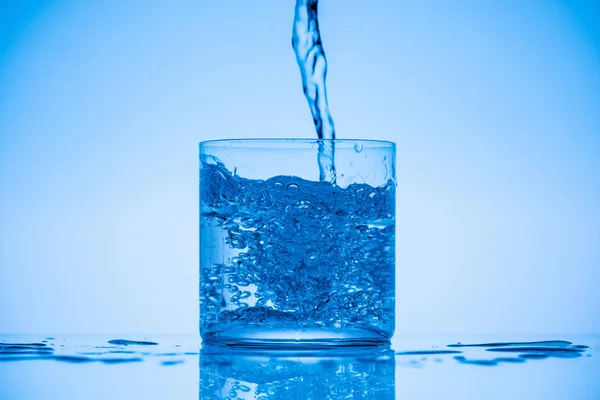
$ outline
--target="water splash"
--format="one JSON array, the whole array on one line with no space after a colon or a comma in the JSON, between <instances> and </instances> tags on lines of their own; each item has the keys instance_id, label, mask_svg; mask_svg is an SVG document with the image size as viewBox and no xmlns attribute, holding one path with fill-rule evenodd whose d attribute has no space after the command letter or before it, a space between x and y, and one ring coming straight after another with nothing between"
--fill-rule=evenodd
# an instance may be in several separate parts
<instances>
[{"instance_id":1,"label":"water splash","mask_svg":"<svg viewBox=\"0 0 600 400\"><path fill-rule=\"evenodd\" d=\"M303 90L310 108L319 141L319 153L318 158L320 173L320 180L334 183L336 175L335 171L334 158L335 151L334 147L335 131L333 120L329 110L326 89L327 61L325 55L320 34L318 20L318 0L296 0L295 15L292 42L298 64L300 68L302 78Z\"/></svg>"}]
</instances>

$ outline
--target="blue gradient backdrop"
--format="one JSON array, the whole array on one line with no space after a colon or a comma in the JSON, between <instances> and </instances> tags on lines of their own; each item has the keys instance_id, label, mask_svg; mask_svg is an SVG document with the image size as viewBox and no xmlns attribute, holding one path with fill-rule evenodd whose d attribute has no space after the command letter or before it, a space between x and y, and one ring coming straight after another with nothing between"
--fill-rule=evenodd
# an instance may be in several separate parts
<instances>
[{"instance_id":1,"label":"blue gradient backdrop","mask_svg":"<svg viewBox=\"0 0 600 400\"><path fill-rule=\"evenodd\" d=\"M256 137L314 137L314 133L290 42L294 1L150 1L0 1L0 333L195 333L198 327L198 266L197 143L206 139ZM329 63L329 101L340 138L384 138L398 143L397 333L600 333L600 6L593 0L421 1L373 1L321 0L321 28Z\"/></svg>"}]
</instances>

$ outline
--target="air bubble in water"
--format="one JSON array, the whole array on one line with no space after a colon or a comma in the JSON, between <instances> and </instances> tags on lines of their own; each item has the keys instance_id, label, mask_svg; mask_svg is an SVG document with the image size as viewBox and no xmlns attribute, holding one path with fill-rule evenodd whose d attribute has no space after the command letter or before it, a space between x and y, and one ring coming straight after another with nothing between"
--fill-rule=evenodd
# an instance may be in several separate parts
<instances>
[{"instance_id":1,"label":"air bubble in water","mask_svg":"<svg viewBox=\"0 0 600 400\"><path fill-rule=\"evenodd\" d=\"M204 230L201 234L203 251L209 251L203 257L200 293L202 322L204 332L213 332L229 324L252 324L279 323L291 326L331 329L351 324L384 333L392 329L394 312L394 186L392 181L379 188L363 183L344 188L325 182L314 182L291 176L279 176L265 180L253 180L231 175L223 165L202 164L201 169L201 206ZM227 177L232 201L223 201L220 191L202 190L214 186L213 178L223 185L222 178ZM268 197L269 204L262 204L261 197Z\"/></svg>"}]
</instances>

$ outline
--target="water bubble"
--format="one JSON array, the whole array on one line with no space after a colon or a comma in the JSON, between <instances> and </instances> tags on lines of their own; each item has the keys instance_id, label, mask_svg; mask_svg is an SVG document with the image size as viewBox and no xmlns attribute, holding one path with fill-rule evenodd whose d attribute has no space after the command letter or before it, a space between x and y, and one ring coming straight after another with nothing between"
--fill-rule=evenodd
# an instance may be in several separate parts
<instances>
[{"instance_id":1,"label":"water bubble","mask_svg":"<svg viewBox=\"0 0 600 400\"><path fill-rule=\"evenodd\" d=\"M312 313L314 311L314 307L313 303L309 300L305 300L302 304L302 311L306 314Z\"/></svg>"},{"instance_id":2,"label":"water bubble","mask_svg":"<svg viewBox=\"0 0 600 400\"><path fill-rule=\"evenodd\" d=\"M270 207L273 203L272 199L271 198L270 192L266 190L263 190L256 198L256 202L259 206L266 207Z\"/></svg>"},{"instance_id":3,"label":"water bubble","mask_svg":"<svg viewBox=\"0 0 600 400\"><path fill-rule=\"evenodd\" d=\"M284 184L281 182L274 182L272 186L270 190L269 189L269 194L270 196L274 195L277 197L279 197L279 193L281 193L284 189Z\"/></svg>"},{"instance_id":4,"label":"water bubble","mask_svg":"<svg viewBox=\"0 0 600 400\"><path fill-rule=\"evenodd\" d=\"M313 266L317 264L318 259L318 255L319 253L315 250L310 250L305 253L304 262L305 264L309 266Z\"/></svg>"},{"instance_id":5,"label":"water bubble","mask_svg":"<svg viewBox=\"0 0 600 400\"><path fill-rule=\"evenodd\" d=\"M344 189L327 183L306 181L296 177L281 176L263 181L234 177L219 165L220 174L215 174L236 192L235 202L219 200L220 193L211 194L201 188L202 238L210 238L210 246L202 248L211 254L213 245L217 250L201 268L201 316L205 332L211 332L222 324L239 323L261 324L282 321L291 326L309 324L314 327L332 328L348 322L384 333L391 327L393 311L394 222L393 217L394 191L363 184L353 184ZM272 205L261 204L261 197L268 197ZM208 259L205 252L202 256L203 263Z\"/></svg>"},{"instance_id":6,"label":"water bubble","mask_svg":"<svg viewBox=\"0 0 600 400\"><path fill-rule=\"evenodd\" d=\"M214 295L210 295L208 298L209 301L215 305L221 305L221 300L218 296Z\"/></svg>"},{"instance_id":7,"label":"water bubble","mask_svg":"<svg viewBox=\"0 0 600 400\"><path fill-rule=\"evenodd\" d=\"M226 289L231 293L235 293L240 289L235 285L230 285L230 287Z\"/></svg>"},{"instance_id":8,"label":"water bubble","mask_svg":"<svg viewBox=\"0 0 600 400\"><path fill-rule=\"evenodd\" d=\"M230 230L232 231L229 231L230 244L232 248L242 249L246 248L246 242L244 236L238 231Z\"/></svg>"},{"instance_id":9,"label":"water bubble","mask_svg":"<svg viewBox=\"0 0 600 400\"><path fill-rule=\"evenodd\" d=\"M203 165L204 164L208 166L209 165L216 166L220 164L220 162L217 157L209 155L203 155L202 158Z\"/></svg>"},{"instance_id":10,"label":"water bubble","mask_svg":"<svg viewBox=\"0 0 600 400\"><path fill-rule=\"evenodd\" d=\"M363 144L361 143L357 143L355 144L354 145L354 151L355 149L356 153L358 153L362 152L363 148Z\"/></svg>"},{"instance_id":11,"label":"water bubble","mask_svg":"<svg viewBox=\"0 0 600 400\"><path fill-rule=\"evenodd\" d=\"M221 197L224 199L229 202L235 202L237 194L237 192L233 187L229 186L223 186L221 190Z\"/></svg>"},{"instance_id":12,"label":"water bubble","mask_svg":"<svg viewBox=\"0 0 600 400\"><path fill-rule=\"evenodd\" d=\"M257 254L253 254L249 257L250 263L254 266L256 266L260 264L260 256Z\"/></svg>"},{"instance_id":13,"label":"water bubble","mask_svg":"<svg viewBox=\"0 0 600 400\"><path fill-rule=\"evenodd\" d=\"M298 184L294 183L289 183L286 189L286 190L288 194L293 195L297 194L298 193L300 188Z\"/></svg>"},{"instance_id":14,"label":"water bubble","mask_svg":"<svg viewBox=\"0 0 600 400\"><path fill-rule=\"evenodd\" d=\"M242 218L240 221L240 225L244 228L248 229L252 227L253 227L254 223L255 222L253 218Z\"/></svg>"},{"instance_id":15,"label":"water bubble","mask_svg":"<svg viewBox=\"0 0 600 400\"><path fill-rule=\"evenodd\" d=\"M211 273L215 274L219 274L220 272L224 266L223 264L213 264L211 267Z\"/></svg>"}]
</instances>

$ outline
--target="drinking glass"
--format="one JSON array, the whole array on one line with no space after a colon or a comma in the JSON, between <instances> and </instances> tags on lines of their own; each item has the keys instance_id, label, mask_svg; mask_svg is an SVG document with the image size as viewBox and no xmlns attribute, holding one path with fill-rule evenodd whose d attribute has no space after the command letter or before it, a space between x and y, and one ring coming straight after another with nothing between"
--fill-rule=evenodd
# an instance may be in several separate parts
<instances>
[{"instance_id":1,"label":"drinking glass","mask_svg":"<svg viewBox=\"0 0 600 400\"><path fill-rule=\"evenodd\" d=\"M394 332L395 314L395 143L373 140L333 140L325 147L322 140L300 139L238 139L200 142L200 331L204 344L233 346L315 348L355 345L379 345L389 342ZM334 149L335 180L321 182L318 161L324 148Z\"/></svg>"}]
</instances>

